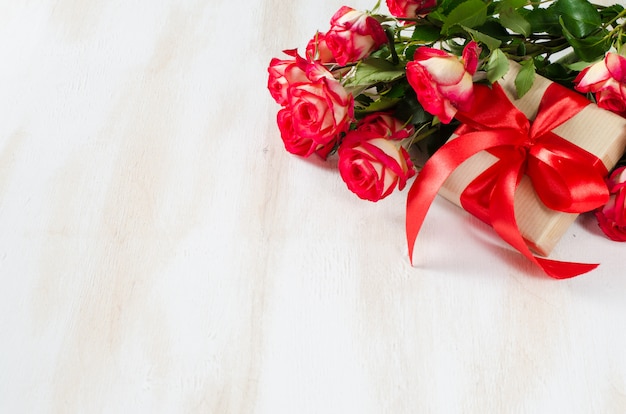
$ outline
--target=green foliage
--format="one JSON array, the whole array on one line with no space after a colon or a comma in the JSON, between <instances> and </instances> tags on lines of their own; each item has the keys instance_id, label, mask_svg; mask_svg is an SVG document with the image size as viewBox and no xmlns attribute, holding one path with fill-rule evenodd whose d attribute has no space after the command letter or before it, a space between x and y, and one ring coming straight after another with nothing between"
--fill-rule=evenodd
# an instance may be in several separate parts
<instances>
[{"instance_id":1,"label":"green foliage","mask_svg":"<svg viewBox=\"0 0 626 414\"><path fill-rule=\"evenodd\" d=\"M523 9L519 11L529 23L530 24L532 33L545 33L556 36L561 36L561 26L559 22L559 16L553 4L547 8L536 8L531 10Z\"/></svg>"},{"instance_id":2,"label":"green foliage","mask_svg":"<svg viewBox=\"0 0 626 414\"><path fill-rule=\"evenodd\" d=\"M590 0L549 0L540 2L531 0L440 0L438 6L425 15L406 20L397 20L390 16L374 15L383 26L389 41L365 59L342 68L342 83L355 93L355 114L357 119L372 112L391 111L400 119L413 124L417 131L412 140L423 145L428 142L439 145L445 141L451 132L450 125L441 124L438 118L426 112L406 79L406 66L413 58L416 50L421 47L435 47L460 57L466 45L472 40L478 43L482 50L475 82L496 83L508 73L512 61L520 63L521 67L514 80L517 97L523 97L531 88L538 74L573 89L574 78L585 68L604 57L611 47L617 48L626 43L626 13L623 5L599 6L592 4Z\"/></svg>"},{"instance_id":3,"label":"green foliage","mask_svg":"<svg viewBox=\"0 0 626 414\"><path fill-rule=\"evenodd\" d=\"M531 25L512 5L504 3L498 8L498 10L501 24L505 27L509 29L514 33L521 34L526 37L531 33Z\"/></svg>"},{"instance_id":4,"label":"green foliage","mask_svg":"<svg viewBox=\"0 0 626 414\"><path fill-rule=\"evenodd\" d=\"M379 82L391 82L405 76L404 66L395 65L387 60L380 58L370 58L361 62L357 65L354 77L350 81L350 86L365 86L378 83Z\"/></svg>"},{"instance_id":5,"label":"green foliage","mask_svg":"<svg viewBox=\"0 0 626 414\"><path fill-rule=\"evenodd\" d=\"M509 68L509 61L504 53L499 49L495 49L491 54L488 61L487 66L487 77L490 83L495 82L500 79L508 72Z\"/></svg>"},{"instance_id":6,"label":"green foliage","mask_svg":"<svg viewBox=\"0 0 626 414\"><path fill-rule=\"evenodd\" d=\"M574 71L579 72L589 66L594 62L579 61L573 63L564 65L565 67L571 71Z\"/></svg>"},{"instance_id":7,"label":"green foliage","mask_svg":"<svg viewBox=\"0 0 626 414\"><path fill-rule=\"evenodd\" d=\"M487 19L487 6L482 0L467 0L454 8L450 13L445 20L441 30L441 33L445 35L450 34L453 29L458 26L464 26L469 28L473 28L481 25L485 23Z\"/></svg>"},{"instance_id":8,"label":"green foliage","mask_svg":"<svg viewBox=\"0 0 626 414\"><path fill-rule=\"evenodd\" d=\"M521 68L516 77L514 81L518 98L522 97L529 91L533 84L536 74L536 70L534 60L530 59L521 62Z\"/></svg>"},{"instance_id":9,"label":"green foliage","mask_svg":"<svg viewBox=\"0 0 626 414\"><path fill-rule=\"evenodd\" d=\"M423 46L440 47L449 52L460 56L467 42L473 40L481 44L483 62L479 70L484 71L483 78L492 83L502 78L508 71L511 60L521 63L522 67L515 80L516 92L521 98L532 86L537 73L570 87L575 76L592 62L600 60L615 42L626 42L618 37L615 21L624 17L624 7L620 4L607 7L594 5L588 0L553 0L541 3L529 0L442 0L436 8L420 18L399 24L386 16L376 16L384 24L392 49L386 44L368 58L358 63L345 83L355 89L376 85L379 89L378 95L360 103L360 110L369 111L393 108L414 122L426 122L427 115L414 97L407 96L407 91L412 91L405 80L405 64L413 59L416 49ZM569 49L573 53L557 61L553 57Z\"/></svg>"},{"instance_id":10,"label":"green foliage","mask_svg":"<svg viewBox=\"0 0 626 414\"><path fill-rule=\"evenodd\" d=\"M586 0L558 0L555 4L555 11L560 15L561 26L565 29L574 37L578 39L584 38L588 36L593 32L599 28L602 23L601 15L596 8L591 3Z\"/></svg>"},{"instance_id":11,"label":"green foliage","mask_svg":"<svg viewBox=\"0 0 626 414\"><path fill-rule=\"evenodd\" d=\"M398 119L409 121L416 125L432 122L433 116L427 113L419 102L413 90L408 87L404 98L396 107L394 114Z\"/></svg>"},{"instance_id":12,"label":"green foliage","mask_svg":"<svg viewBox=\"0 0 626 414\"><path fill-rule=\"evenodd\" d=\"M611 45L606 31L602 31L598 34L581 38L570 32L562 16L560 22L563 30L563 34L579 58L584 61L594 61L605 55L604 54L609 50Z\"/></svg>"},{"instance_id":13,"label":"green foliage","mask_svg":"<svg viewBox=\"0 0 626 414\"><path fill-rule=\"evenodd\" d=\"M501 41L482 32L477 30L471 29L465 26L461 26L474 40L485 45L488 49L492 51L498 49L502 42Z\"/></svg>"},{"instance_id":14,"label":"green foliage","mask_svg":"<svg viewBox=\"0 0 626 414\"><path fill-rule=\"evenodd\" d=\"M496 4L506 5L504 6L510 7L516 10L529 5L531 1L527 0L504 0L499 3Z\"/></svg>"},{"instance_id":15,"label":"green foliage","mask_svg":"<svg viewBox=\"0 0 626 414\"><path fill-rule=\"evenodd\" d=\"M438 12L442 14L441 15L445 16L449 15L452 11L460 5L464 3L465 0L442 0L440 3L439 8L434 12Z\"/></svg>"},{"instance_id":16,"label":"green foliage","mask_svg":"<svg viewBox=\"0 0 626 414\"><path fill-rule=\"evenodd\" d=\"M396 107L398 103L403 99L399 98L390 98L382 96L375 100L371 100L371 102L366 105L362 105L355 108L356 115L359 116L369 113L381 111L385 111Z\"/></svg>"},{"instance_id":17,"label":"green foliage","mask_svg":"<svg viewBox=\"0 0 626 414\"><path fill-rule=\"evenodd\" d=\"M414 27L414 31L412 35L412 40L417 41L421 43L431 43L437 41L440 37L440 30L438 27L430 25L417 25Z\"/></svg>"},{"instance_id":18,"label":"green foliage","mask_svg":"<svg viewBox=\"0 0 626 414\"><path fill-rule=\"evenodd\" d=\"M545 66L541 70L537 69L537 72L541 74L541 75L570 88L573 88L573 81L575 77L578 72L570 69L565 65L557 62L558 63L550 63Z\"/></svg>"},{"instance_id":19,"label":"green foliage","mask_svg":"<svg viewBox=\"0 0 626 414\"><path fill-rule=\"evenodd\" d=\"M615 5L600 9L599 11L602 21L606 21L619 18L620 12L621 14L624 10L624 6L619 4L615 4Z\"/></svg>"},{"instance_id":20,"label":"green foliage","mask_svg":"<svg viewBox=\"0 0 626 414\"><path fill-rule=\"evenodd\" d=\"M475 28L476 31L488 36L499 40L505 43L511 41L512 37L508 30L496 19L490 16L484 24L480 26Z\"/></svg>"}]
</instances>

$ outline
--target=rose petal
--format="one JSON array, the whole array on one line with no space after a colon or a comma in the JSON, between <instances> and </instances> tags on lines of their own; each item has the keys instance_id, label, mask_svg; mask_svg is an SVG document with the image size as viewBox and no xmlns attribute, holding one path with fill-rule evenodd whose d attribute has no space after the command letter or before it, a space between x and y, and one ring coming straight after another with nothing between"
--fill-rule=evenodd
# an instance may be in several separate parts
<instances>
[{"instance_id":1,"label":"rose petal","mask_svg":"<svg viewBox=\"0 0 626 414\"><path fill-rule=\"evenodd\" d=\"M611 76L603 60L594 64L586 68L577 77L575 81L577 84L576 89L583 93L590 92L596 92L605 84L607 80L611 79Z\"/></svg>"},{"instance_id":2,"label":"rose petal","mask_svg":"<svg viewBox=\"0 0 626 414\"><path fill-rule=\"evenodd\" d=\"M606 67L611 77L620 83L626 83L626 58L615 53L608 52L605 58Z\"/></svg>"},{"instance_id":3,"label":"rose petal","mask_svg":"<svg viewBox=\"0 0 626 414\"><path fill-rule=\"evenodd\" d=\"M444 85L453 85L459 83L466 72L462 63L456 57L449 57L445 58L433 58L419 62L429 73L431 77L437 84Z\"/></svg>"}]
</instances>

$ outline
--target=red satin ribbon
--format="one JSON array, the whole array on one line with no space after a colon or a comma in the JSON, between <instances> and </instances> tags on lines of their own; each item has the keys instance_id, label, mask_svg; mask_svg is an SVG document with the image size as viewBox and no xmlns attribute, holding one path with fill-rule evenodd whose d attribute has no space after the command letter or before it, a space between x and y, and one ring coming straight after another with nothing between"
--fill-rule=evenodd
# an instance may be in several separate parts
<instances>
[{"instance_id":1,"label":"red satin ribbon","mask_svg":"<svg viewBox=\"0 0 626 414\"><path fill-rule=\"evenodd\" d=\"M592 154L553 133L552 130L578 113L589 103L587 99L555 83L551 84L544 94L535 119L532 123L512 104L498 83L490 88L484 85L474 85L475 101L470 112L459 111L455 117L464 124L455 132L460 136L447 143L430 158L414 182L408 194L407 205L406 232L411 262L416 238L429 208L440 188L451 173L462 163L476 153L487 150L499 159L471 182L461 195L461 204L465 209L492 226L499 236L544 270L551 277L561 279L576 276L596 268L599 264L590 264L556 261L534 256L521 235L515 219L514 195L524 173L529 177L539 198L550 209L572 213L580 213L592 210L605 204L609 197L604 178L608 173L602 161Z\"/></svg>"}]
</instances>

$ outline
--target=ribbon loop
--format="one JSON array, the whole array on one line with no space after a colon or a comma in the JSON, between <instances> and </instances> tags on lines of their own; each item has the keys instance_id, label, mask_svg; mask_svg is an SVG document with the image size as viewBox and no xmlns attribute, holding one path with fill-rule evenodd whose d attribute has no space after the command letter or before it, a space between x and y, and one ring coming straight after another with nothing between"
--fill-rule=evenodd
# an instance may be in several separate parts
<instances>
[{"instance_id":1,"label":"ribbon loop","mask_svg":"<svg viewBox=\"0 0 626 414\"><path fill-rule=\"evenodd\" d=\"M606 203L609 197L604 178L606 169L603 164L594 165L587 157L579 157L577 151L571 151L564 155L561 150L565 147L571 146L570 150L577 147L565 140L568 144L541 141L543 142L532 147L529 154L527 174L530 178L537 194L543 203L549 208L553 210L570 213L578 213L592 210Z\"/></svg>"},{"instance_id":2,"label":"ribbon loop","mask_svg":"<svg viewBox=\"0 0 626 414\"><path fill-rule=\"evenodd\" d=\"M554 261L534 256L524 240L516 223L514 207L514 196L523 175L528 175L539 198L549 208L560 212L579 213L592 210L606 203L609 197L604 178L608 172L602 161L588 152L553 133L553 129L562 124L582 110L590 102L554 82L543 95L537 116L532 124L510 101L497 82L491 89L484 85L475 85L475 104L469 112L457 111L457 117L463 124L456 132L459 136L445 144L429 159L413 184L408 194L406 227L411 263L415 240L427 212L439 189L451 173L462 163L476 153L486 149L499 159L475 178L461 194L461 205L469 212L491 225L500 237L554 278L568 278L590 271L598 265Z\"/></svg>"}]
</instances>

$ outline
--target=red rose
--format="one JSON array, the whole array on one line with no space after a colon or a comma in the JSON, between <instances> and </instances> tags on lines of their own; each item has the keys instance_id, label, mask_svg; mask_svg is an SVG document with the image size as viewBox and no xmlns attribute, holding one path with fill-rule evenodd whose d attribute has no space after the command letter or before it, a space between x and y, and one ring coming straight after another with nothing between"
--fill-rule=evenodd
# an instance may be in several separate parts
<instances>
[{"instance_id":1,"label":"red rose","mask_svg":"<svg viewBox=\"0 0 626 414\"><path fill-rule=\"evenodd\" d=\"M601 208L596 210L595 213L599 226L606 235L611 239L615 241L626 241L626 167L619 167L610 176L607 181L610 197L608 203Z\"/></svg>"},{"instance_id":2,"label":"red rose","mask_svg":"<svg viewBox=\"0 0 626 414\"><path fill-rule=\"evenodd\" d=\"M398 18L414 18L419 15L423 15L433 8L437 6L437 0L386 0L387 5L389 10L392 15Z\"/></svg>"},{"instance_id":3,"label":"red rose","mask_svg":"<svg viewBox=\"0 0 626 414\"><path fill-rule=\"evenodd\" d=\"M308 157L314 153L317 153L321 158L326 159L328 153L332 150L334 142L325 145L321 145L309 138L304 138L297 134L293 127L293 123L292 114L290 110L283 108L277 113L277 122L285 148L290 153L304 157Z\"/></svg>"},{"instance_id":4,"label":"red rose","mask_svg":"<svg viewBox=\"0 0 626 414\"><path fill-rule=\"evenodd\" d=\"M609 52L602 61L596 63L588 67L581 71L574 81L576 90L585 93L591 92L596 94L596 98L598 106L626 117L626 58L615 53Z\"/></svg>"},{"instance_id":5,"label":"red rose","mask_svg":"<svg viewBox=\"0 0 626 414\"><path fill-rule=\"evenodd\" d=\"M341 177L351 191L355 193L359 198L372 201L377 201L391 194L396 187L401 190L405 187L407 180L415 174L415 170L406 150L392 141L372 132L352 131L346 135L338 150L339 161L338 166Z\"/></svg>"},{"instance_id":6,"label":"red rose","mask_svg":"<svg viewBox=\"0 0 626 414\"><path fill-rule=\"evenodd\" d=\"M456 56L441 50L427 47L421 47L416 50L413 61L407 63L407 79L415 91L419 102L427 112L439 117L442 123L449 123L459 109L464 110L469 110L473 99L473 85L472 76L476 71L480 49L476 43L472 41L465 48L461 60Z\"/></svg>"},{"instance_id":7,"label":"red rose","mask_svg":"<svg viewBox=\"0 0 626 414\"><path fill-rule=\"evenodd\" d=\"M610 111L622 116L622 117L626 117L626 85L622 85L619 89L605 89L600 91L596 93L596 97L597 105L602 108Z\"/></svg>"},{"instance_id":8,"label":"red rose","mask_svg":"<svg viewBox=\"0 0 626 414\"><path fill-rule=\"evenodd\" d=\"M385 137L389 139L399 140L407 138L415 132L412 124L404 122L394 117L390 113L384 112L374 112L364 117L357 125L356 129L360 131L367 131L375 133L380 137Z\"/></svg>"},{"instance_id":9,"label":"red rose","mask_svg":"<svg viewBox=\"0 0 626 414\"><path fill-rule=\"evenodd\" d=\"M325 34L325 40L337 63L342 66L350 62L355 62L367 57L374 51L387 42L387 37L382 26L376 19L364 12L358 11L346 6L344 6L335 13L330 22L331 26L330 30Z\"/></svg>"}]
</instances>

